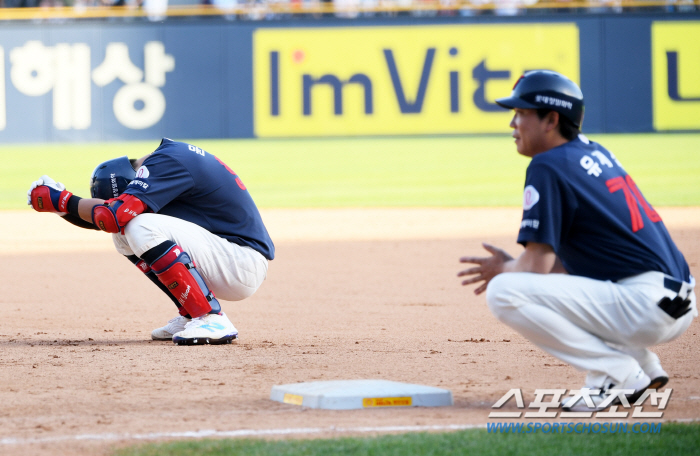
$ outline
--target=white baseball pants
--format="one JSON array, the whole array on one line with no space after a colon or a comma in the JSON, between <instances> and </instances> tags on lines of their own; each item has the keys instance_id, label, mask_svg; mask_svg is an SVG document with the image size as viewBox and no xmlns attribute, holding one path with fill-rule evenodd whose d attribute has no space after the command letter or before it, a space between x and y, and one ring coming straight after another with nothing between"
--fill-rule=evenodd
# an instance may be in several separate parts
<instances>
[{"instance_id":1,"label":"white baseball pants","mask_svg":"<svg viewBox=\"0 0 700 456\"><path fill-rule=\"evenodd\" d=\"M513 328L543 350L582 371L587 371L586 386L601 387L609 376L618 384L641 367L648 374L660 366L659 357L646 348L678 338L687 328L698 314L693 283L684 283L679 294L664 287L664 273L648 272L621 280L616 283L563 274L502 273L492 279L487 288L487 300L492 313L500 320ZM674 319L657 306L663 297L674 298L677 294L691 299L691 310L679 319Z\"/></svg>"},{"instance_id":2,"label":"white baseball pants","mask_svg":"<svg viewBox=\"0 0 700 456\"><path fill-rule=\"evenodd\" d=\"M217 298L233 301L242 300L254 294L266 277L269 262L262 254L249 247L240 246L216 235L193 223L169 216L158 214L146 213L139 215L127 224L124 236L119 233L113 234L113 241L118 252L123 255L135 255L139 257L145 252L167 240L175 242L190 256L208 286L215 294Z\"/></svg>"}]
</instances>

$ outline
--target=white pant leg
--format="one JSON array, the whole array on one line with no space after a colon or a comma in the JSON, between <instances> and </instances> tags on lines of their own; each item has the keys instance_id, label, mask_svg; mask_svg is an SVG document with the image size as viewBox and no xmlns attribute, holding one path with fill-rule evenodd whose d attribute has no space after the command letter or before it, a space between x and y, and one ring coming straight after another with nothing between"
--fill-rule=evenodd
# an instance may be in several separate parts
<instances>
[{"instance_id":1,"label":"white pant leg","mask_svg":"<svg viewBox=\"0 0 700 456\"><path fill-rule=\"evenodd\" d=\"M128 223L125 229L125 235L113 234L113 240L118 252L124 255L135 255L140 257L143 253L167 240L174 242L187 252L208 286L215 294L217 298L234 301L245 299L253 294L266 278L268 262L263 255L251 248L232 243L192 223L166 215L145 213L138 216Z\"/></svg>"},{"instance_id":2,"label":"white pant leg","mask_svg":"<svg viewBox=\"0 0 700 456\"><path fill-rule=\"evenodd\" d=\"M662 365L658 356L647 348L632 347L615 344L609 344L614 348L633 357L644 371L644 372L648 374L654 371Z\"/></svg>"},{"instance_id":3,"label":"white pant leg","mask_svg":"<svg viewBox=\"0 0 700 456\"><path fill-rule=\"evenodd\" d=\"M651 272L615 283L562 274L504 273L493 278L487 289L488 304L495 316L547 352L579 369L588 372L586 385L600 387L608 376L619 382L640 367L640 362L649 363L659 359L643 351L647 347L674 339L684 332L696 314L694 293L692 294L693 310L676 321L658 307L657 302L665 296L673 297L675 293L663 287L663 274ZM628 347L633 350L619 350L615 346Z\"/></svg>"}]
</instances>

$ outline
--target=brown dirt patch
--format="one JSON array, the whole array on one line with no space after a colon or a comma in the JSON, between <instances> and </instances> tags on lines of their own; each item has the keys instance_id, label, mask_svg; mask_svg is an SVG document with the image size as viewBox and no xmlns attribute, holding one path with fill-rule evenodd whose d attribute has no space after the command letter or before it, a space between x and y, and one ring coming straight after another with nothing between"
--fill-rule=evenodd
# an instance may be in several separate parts
<instances>
[{"instance_id":1,"label":"brown dirt patch","mask_svg":"<svg viewBox=\"0 0 700 456\"><path fill-rule=\"evenodd\" d=\"M268 278L256 295L240 303L224 302L224 308L240 332L240 340L229 346L179 347L171 343L150 341L150 331L174 316L173 305L128 262L114 252L107 235L78 230L52 216L28 211L0 213L0 269L3 278L0 374L0 454L108 454L113 447L137 443L136 435L210 430L225 431L321 427L324 437L342 434L329 428L486 424L490 406L511 388L523 388L527 405L535 388L580 388L583 374L542 352L490 315L483 298L458 285L459 256L479 253L484 240L518 253L515 241L519 209L431 209L268 210L262 213L278 248L277 259L271 263ZM454 392L454 407L342 411L309 410L268 400L272 385L306 381L363 378L383 379L443 387ZM696 320L683 337L656 349L670 375L674 391L665 419L700 418L700 365L697 361L699 324ZM696 276L700 276L700 208L659 210Z\"/></svg>"}]
</instances>

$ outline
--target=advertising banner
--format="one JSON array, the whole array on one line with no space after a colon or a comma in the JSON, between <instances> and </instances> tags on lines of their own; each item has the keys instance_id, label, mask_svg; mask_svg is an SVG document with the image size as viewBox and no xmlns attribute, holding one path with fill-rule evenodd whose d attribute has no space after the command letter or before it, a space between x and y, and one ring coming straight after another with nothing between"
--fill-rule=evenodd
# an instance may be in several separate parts
<instances>
[{"instance_id":1,"label":"advertising banner","mask_svg":"<svg viewBox=\"0 0 700 456\"><path fill-rule=\"evenodd\" d=\"M28 28L0 29L0 142L42 141L91 141L149 139L165 136L196 138L239 137L252 136L252 84L250 30L229 29L201 23L145 26L134 24L45 26L37 33ZM220 46L225 37L237 46Z\"/></svg>"},{"instance_id":2,"label":"advertising banner","mask_svg":"<svg viewBox=\"0 0 700 456\"><path fill-rule=\"evenodd\" d=\"M652 24L653 108L653 120L655 130L683 130L700 129L700 21L676 22L663 22L659 21Z\"/></svg>"},{"instance_id":3,"label":"advertising banner","mask_svg":"<svg viewBox=\"0 0 700 456\"><path fill-rule=\"evenodd\" d=\"M525 70L548 69L559 71L579 83L579 33L576 23L533 24L485 24L426 26L257 29L253 34L254 128L257 137L365 135L384 134L434 134L507 132L511 113L494 104L495 98L509 95L516 80Z\"/></svg>"},{"instance_id":4,"label":"advertising banner","mask_svg":"<svg viewBox=\"0 0 700 456\"><path fill-rule=\"evenodd\" d=\"M571 14L566 16L453 18L449 20L402 18L342 21L327 17L312 21L206 21L197 19L159 23L119 22L11 23L0 29L0 143L138 140L164 137L199 138L259 138L508 133L512 113L497 106L494 99L508 96L518 77L527 70L548 69L563 73L581 85L586 101L584 133L700 131L700 22L687 17Z\"/></svg>"}]
</instances>

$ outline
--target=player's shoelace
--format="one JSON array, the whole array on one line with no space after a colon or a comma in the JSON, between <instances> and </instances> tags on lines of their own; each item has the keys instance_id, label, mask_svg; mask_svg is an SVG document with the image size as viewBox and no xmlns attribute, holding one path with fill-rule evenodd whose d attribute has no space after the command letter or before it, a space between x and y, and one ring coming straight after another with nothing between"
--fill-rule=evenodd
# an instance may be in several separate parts
<instances>
[{"instance_id":1,"label":"player's shoelace","mask_svg":"<svg viewBox=\"0 0 700 456\"><path fill-rule=\"evenodd\" d=\"M185 324L185 329L190 329L198 327L208 323L209 317L213 314L205 314L203 316L191 319L190 321Z\"/></svg>"},{"instance_id":2,"label":"player's shoelace","mask_svg":"<svg viewBox=\"0 0 700 456\"><path fill-rule=\"evenodd\" d=\"M188 322L185 325L185 329L190 329L198 327L205 323L204 318L205 317L198 317L192 319Z\"/></svg>"},{"instance_id":3,"label":"player's shoelace","mask_svg":"<svg viewBox=\"0 0 700 456\"><path fill-rule=\"evenodd\" d=\"M168 325L176 323L183 317L179 316L173 318L168 321Z\"/></svg>"}]
</instances>

